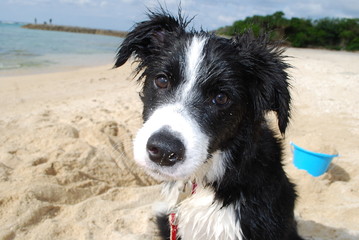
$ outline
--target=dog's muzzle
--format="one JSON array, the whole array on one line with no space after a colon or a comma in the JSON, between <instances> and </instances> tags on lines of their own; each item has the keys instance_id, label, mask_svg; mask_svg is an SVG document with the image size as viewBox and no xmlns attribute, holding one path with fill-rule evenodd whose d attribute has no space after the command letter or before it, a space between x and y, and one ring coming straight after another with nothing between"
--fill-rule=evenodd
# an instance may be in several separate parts
<instances>
[{"instance_id":1,"label":"dog's muzzle","mask_svg":"<svg viewBox=\"0 0 359 240\"><path fill-rule=\"evenodd\" d=\"M174 135L173 133L166 129L161 129L153 134L148 140L146 145L146 149L150 160L157 164L161 166L165 166L170 167L183 160L185 155L185 147L181 139Z\"/></svg>"}]
</instances>

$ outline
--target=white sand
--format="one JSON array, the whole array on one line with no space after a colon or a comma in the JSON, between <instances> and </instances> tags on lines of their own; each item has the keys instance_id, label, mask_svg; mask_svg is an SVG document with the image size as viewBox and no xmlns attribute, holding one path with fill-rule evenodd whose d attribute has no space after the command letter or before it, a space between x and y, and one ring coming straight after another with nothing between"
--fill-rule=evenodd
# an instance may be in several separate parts
<instances>
[{"instance_id":1,"label":"white sand","mask_svg":"<svg viewBox=\"0 0 359 240\"><path fill-rule=\"evenodd\" d=\"M34 239L38 240L75 239L156 239L152 209L152 203L159 198L159 186L136 166L132 159L131 139L141 124L141 109L135 81L131 81L131 66L127 65L119 69L111 70L111 65L67 72L0 78L0 239ZM286 136L286 169L290 177L298 186L299 197L296 212L301 234L309 239L359 239L359 233L359 109L359 54L318 50L288 49L287 54L294 57L288 60L295 68L291 70L294 102L293 120ZM340 157L335 159L329 172L317 178L295 168L292 163L289 141L313 146L330 145L339 151Z\"/></svg>"}]
</instances>

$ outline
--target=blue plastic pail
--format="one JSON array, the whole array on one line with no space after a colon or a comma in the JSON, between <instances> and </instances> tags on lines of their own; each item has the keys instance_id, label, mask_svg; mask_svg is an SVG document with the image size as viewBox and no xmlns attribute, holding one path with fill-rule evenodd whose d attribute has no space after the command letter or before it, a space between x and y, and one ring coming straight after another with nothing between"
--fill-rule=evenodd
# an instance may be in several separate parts
<instances>
[{"instance_id":1,"label":"blue plastic pail","mask_svg":"<svg viewBox=\"0 0 359 240\"><path fill-rule=\"evenodd\" d=\"M298 146L291 142L291 146L293 155L293 162L295 166L299 169L301 169L305 170L310 174L315 177L317 177L325 173L328 169L331 162L333 158L338 156L338 154L332 155L321 153L312 152L302 148Z\"/></svg>"}]
</instances>

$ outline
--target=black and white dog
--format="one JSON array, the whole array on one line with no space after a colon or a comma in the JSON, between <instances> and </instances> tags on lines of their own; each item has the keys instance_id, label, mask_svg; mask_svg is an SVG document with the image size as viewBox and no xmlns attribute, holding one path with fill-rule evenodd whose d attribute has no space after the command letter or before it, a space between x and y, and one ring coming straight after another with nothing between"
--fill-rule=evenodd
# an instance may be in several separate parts
<instances>
[{"instance_id":1,"label":"black and white dog","mask_svg":"<svg viewBox=\"0 0 359 240\"><path fill-rule=\"evenodd\" d=\"M168 199L168 204L158 216L158 222L164 239L201 240L221 239L226 240L280 240L284 239L291 240L302 239L297 233L293 212L296 196L293 185L288 179L282 167L282 149L280 141L268 126L265 117L266 113L272 111L276 112L280 132L284 135L290 116L290 96L287 70L288 66L283 60L282 49L268 45L268 38L264 36L256 38L249 32L231 39L222 38L208 32L185 31L188 21L182 17L175 17L162 10L161 12L150 12L148 21L138 23L125 39L119 49L115 67L121 66L133 55L138 61L137 73L144 87L140 95L144 105L143 112L144 125L139 131L134 141L134 154L136 162L146 169L149 174L158 179L166 181L164 191Z\"/></svg>"}]
</instances>

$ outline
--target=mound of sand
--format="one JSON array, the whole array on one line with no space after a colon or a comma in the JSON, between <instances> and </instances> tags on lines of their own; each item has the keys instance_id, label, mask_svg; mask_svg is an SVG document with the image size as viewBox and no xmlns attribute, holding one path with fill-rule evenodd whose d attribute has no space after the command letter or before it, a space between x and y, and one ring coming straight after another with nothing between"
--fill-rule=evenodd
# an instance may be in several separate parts
<instances>
[{"instance_id":1,"label":"mound of sand","mask_svg":"<svg viewBox=\"0 0 359 240\"><path fill-rule=\"evenodd\" d=\"M0 239L47 239L157 239L151 205L160 198L160 188L157 182L150 178L137 167L132 159L132 139L136 131L141 125L141 107L135 82L130 80L131 66L127 65L120 69L110 70L110 66L99 67L68 72L0 78L0 144ZM296 183L299 196L296 212L300 233L309 239L359 239L359 171L357 159L359 155L359 113L358 109L359 69L359 54L318 50L288 49L287 54L294 57L289 59L292 65L294 109L293 120L286 137L286 170L290 178ZM316 178L293 166L289 141L318 146L329 144L339 151L340 157L335 159L328 173Z\"/></svg>"}]
</instances>

